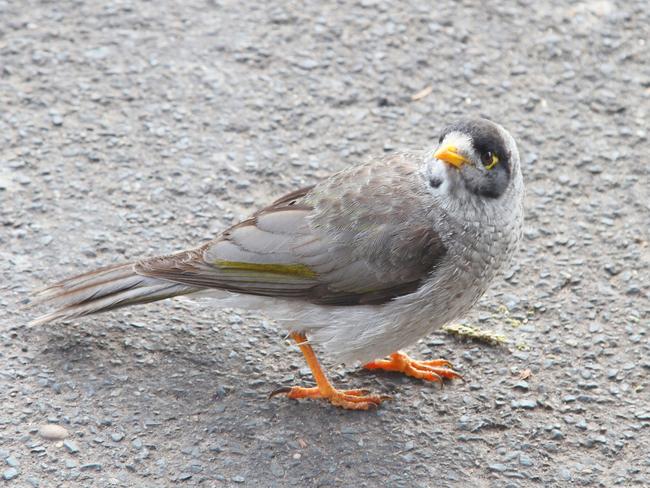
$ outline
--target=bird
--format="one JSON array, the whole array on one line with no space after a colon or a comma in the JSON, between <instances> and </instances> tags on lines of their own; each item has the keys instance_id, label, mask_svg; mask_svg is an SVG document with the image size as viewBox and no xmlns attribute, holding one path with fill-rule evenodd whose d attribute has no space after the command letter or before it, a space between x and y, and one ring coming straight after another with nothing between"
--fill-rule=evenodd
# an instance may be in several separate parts
<instances>
[{"instance_id":1,"label":"bird","mask_svg":"<svg viewBox=\"0 0 650 488\"><path fill-rule=\"evenodd\" d=\"M189 250L105 267L60 281L36 294L36 300L52 309L31 323L44 324L183 295L212 296L218 306L262 310L279 322L304 355L316 385L282 387L273 391L270 396L284 395L291 399L322 399L335 406L353 410L368 410L391 398L362 389L337 389L330 381L315 352L315 347L336 363L361 363L366 369L391 371L428 381L462 378L445 359L415 360L400 350L466 314L484 293L516 251L522 235L524 186L517 143L503 126L484 118L465 118L445 126L436 143L422 150L397 152L352 165L315 184L287 194L203 244Z\"/></svg>"}]
</instances>

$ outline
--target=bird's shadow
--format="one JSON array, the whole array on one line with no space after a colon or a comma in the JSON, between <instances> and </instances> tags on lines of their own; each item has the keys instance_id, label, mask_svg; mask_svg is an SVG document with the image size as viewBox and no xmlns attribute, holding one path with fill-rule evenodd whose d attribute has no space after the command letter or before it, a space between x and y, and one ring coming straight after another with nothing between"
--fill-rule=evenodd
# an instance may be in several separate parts
<instances>
[{"instance_id":1,"label":"bird's shadow","mask_svg":"<svg viewBox=\"0 0 650 488\"><path fill-rule=\"evenodd\" d=\"M143 319L137 327L109 319L90 326L87 320L65 325L49 325L26 331L25 342L29 343L34 366L48 373L48 381L39 384L61 407L61 413L74 412L76 416L94 419L95 431L104 429L103 417L137 431L144 429L153 440L150 449L160 449L160 439L172 435L175 443L182 445L203 445L209 453L211 466L215 476L223 469L234 466L248 473L250 479L264 479L264 471L273 470L286 476L300 472L305 480L329 482L333 473L348 469L345 459L362 456L375 471L404 464L402 452L394 448L396 432L414 430L441 449L457 451L443 433L454 428L463 403L462 395L447 394L462 385L457 381L447 390L393 373L378 373L357 369L331 368L332 378L340 388L368 388L378 393L394 396L394 400L369 413L336 409L326 402L307 400L295 401L280 397L269 399L268 394L278 386L312 384L299 353L288 348L281 331L253 329L243 324L235 331L225 327L188 329L179 321L160 328ZM473 462L472 452L466 448L455 453L455 461L444 469L470 468ZM299 466L293 458L296 452L306 453ZM333 449L341 454L335 458L323 459ZM390 442L375 443L371 439L394 439ZM220 451L230 452L230 457L219 458Z\"/></svg>"},{"instance_id":2,"label":"bird's shadow","mask_svg":"<svg viewBox=\"0 0 650 488\"><path fill-rule=\"evenodd\" d=\"M197 416L204 416L213 422L230 411L237 412L237 417L286 415L308 419L318 416L348 416L352 423L359 415L330 407L325 402L290 401L280 396L269 399L269 394L278 386L297 384L308 386L312 384L311 377L303 377L304 366L300 355L285 346L280 332L261 349L240 348L241 344L222 337L219 346L197 334L190 334L176 328L164 332L118 325L88 328L79 323L62 326L47 326L27 332L26 342L38 351L33 360L39 368L52 371L53 381L48 384L56 395L72 395L79 404L103 406L106 398L128 410L133 406L136 411L154 411L162 418L196 422ZM388 374L378 377L363 370L340 370L332 376L344 387L353 388L346 383L369 382L390 393L396 391L402 382L400 376Z\"/></svg>"}]
</instances>

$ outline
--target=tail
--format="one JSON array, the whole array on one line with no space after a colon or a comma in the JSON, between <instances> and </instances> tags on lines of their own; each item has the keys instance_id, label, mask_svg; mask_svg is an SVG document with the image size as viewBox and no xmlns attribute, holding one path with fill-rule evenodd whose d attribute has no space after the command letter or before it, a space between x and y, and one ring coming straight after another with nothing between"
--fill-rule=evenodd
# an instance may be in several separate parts
<instances>
[{"instance_id":1,"label":"tail","mask_svg":"<svg viewBox=\"0 0 650 488\"><path fill-rule=\"evenodd\" d=\"M151 302L199 291L199 288L164 280L140 275L135 272L135 263L118 265L106 267L64 280L37 293L35 303L43 303L51 305L54 310L32 321L29 325L39 325L58 320L64 320L107 311L131 305Z\"/></svg>"}]
</instances>

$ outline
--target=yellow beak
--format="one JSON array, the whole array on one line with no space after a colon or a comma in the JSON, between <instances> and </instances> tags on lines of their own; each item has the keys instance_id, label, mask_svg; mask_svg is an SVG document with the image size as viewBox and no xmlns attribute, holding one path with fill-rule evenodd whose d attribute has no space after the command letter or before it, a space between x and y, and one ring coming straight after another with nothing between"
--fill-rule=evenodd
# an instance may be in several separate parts
<instances>
[{"instance_id":1,"label":"yellow beak","mask_svg":"<svg viewBox=\"0 0 650 488\"><path fill-rule=\"evenodd\" d=\"M434 154L434 158L441 160L449 164L459 168L470 161L460 154L459 154L455 146L448 145L446 146L441 146Z\"/></svg>"}]
</instances>

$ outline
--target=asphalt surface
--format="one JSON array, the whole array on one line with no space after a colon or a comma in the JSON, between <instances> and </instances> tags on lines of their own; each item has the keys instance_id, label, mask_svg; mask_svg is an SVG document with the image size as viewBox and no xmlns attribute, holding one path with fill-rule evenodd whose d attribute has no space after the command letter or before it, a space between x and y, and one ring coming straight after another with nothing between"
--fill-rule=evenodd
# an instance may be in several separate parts
<instances>
[{"instance_id":1,"label":"asphalt surface","mask_svg":"<svg viewBox=\"0 0 650 488\"><path fill-rule=\"evenodd\" d=\"M641 486L650 479L649 195L650 12L645 1L534 2L525 0L484 7L479 1L395 2L364 0L355 3L198 1L178 2L45 2L0 0L0 484L19 487L302 486L416 487ZM486 115L507 126L519 142L527 187L525 239L515 261L462 323L505 334L510 343L499 348L436 333L409 349L415 357L450 359L466 378L441 387L392 374L375 374L328 364L336 385L368 388L395 398L369 413L342 411L322 403L265 398L277 386L312 383L299 354L269 317L240 310L216 310L209 302L167 301L56 325L29 328L26 324L38 312L24 308L30 292L52 281L99 266L178 250L204 241L272 199L364 159L402 148L433 147L444 124L466 115ZM41 432L46 423L65 428Z\"/></svg>"}]
</instances>

